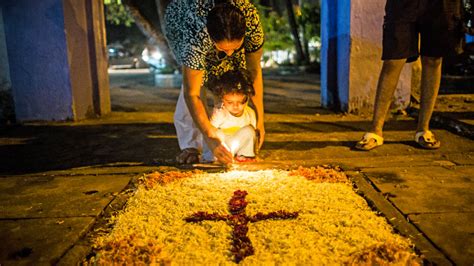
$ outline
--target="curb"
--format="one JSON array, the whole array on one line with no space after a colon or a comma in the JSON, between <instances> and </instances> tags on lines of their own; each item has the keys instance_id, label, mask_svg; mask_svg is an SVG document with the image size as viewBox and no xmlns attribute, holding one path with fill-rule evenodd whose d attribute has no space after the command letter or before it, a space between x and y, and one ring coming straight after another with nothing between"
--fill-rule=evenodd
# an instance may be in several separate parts
<instances>
[{"instance_id":1,"label":"curb","mask_svg":"<svg viewBox=\"0 0 474 266\"><path fill-rule=\"evenodd\" d=\"M455 134L474 140L474 126L452 118L447 117L439 113L433 112L432 117L430 123L436 126L447 130ZM414 107L410 107L406 109L410 117L417 119L419 113L419 109Z\"/></svg>"}]
</instances>

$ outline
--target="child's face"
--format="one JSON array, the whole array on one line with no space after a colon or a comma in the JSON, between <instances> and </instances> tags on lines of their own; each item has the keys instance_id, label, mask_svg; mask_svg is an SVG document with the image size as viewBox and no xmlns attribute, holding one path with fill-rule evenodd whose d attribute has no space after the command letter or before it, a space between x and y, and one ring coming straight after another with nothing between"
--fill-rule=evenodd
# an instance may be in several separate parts
<instances>
[{"instance_id":1,"label":"child's face","mask_svg":"<svg viewBox=\"0 0 474 266\"><path fill-rule=\"evenodd\" d=\"M230 113L234 116L238 117L242 115L245 107L247 104L247 100L248 100L246 95L237 93L228 93L230 94L225 94L222 99L224 108Z\"/></svg>"}]
</instances>

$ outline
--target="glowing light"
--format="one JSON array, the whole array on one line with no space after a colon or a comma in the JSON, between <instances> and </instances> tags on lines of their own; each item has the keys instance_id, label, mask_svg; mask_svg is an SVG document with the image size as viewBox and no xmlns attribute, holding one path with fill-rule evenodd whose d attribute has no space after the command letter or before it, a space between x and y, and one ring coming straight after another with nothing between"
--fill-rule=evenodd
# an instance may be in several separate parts
<instances>
[{"instance_id":1,"label":"glowing light","mask_svg":"<svg viewBox=\"0 0 474 266\"><path fill-rule=\"evenodd\" d=\"M232 155L235 155L236 151L239 146L239 142L236 140L234 140L231 144L231 151Z\"/></svg>"},{"instance_id":2,"label":"glowing light","mask_svg":"<svg viewBox=\"0 0 474 266\"><path fill-rule=\"evenodd\" d=\"M153 53L152 51L151 57L154 59L158 60L162 58L162 56L160 52L156 51L154 51Z\"/></svg>"},{"instance_id":3,"label":"glowing light","mask_svg":"<svg viewBox=\"0 0 474 266\"><path fill-rule=\"evenodd\" d=\"M220 174L220 177L224 179L234 179L241 180L250 179L254 180L256 176L256 172L252 171L248 171L235 169L232 169L233 170L223 173ZM269 171L265 171L259 171L261 172L265 172L269 173L267 175L271 174L273 172ZM258 178L262 178L258 175L257 174ZM233 168L236 166L234 164ZM266 176L264 173L263 176Z\"/></svg>"},{"instance_id":4,"label":"glowing light","mask_svg":"<svg viewBox=\"0 0 474 266\"><path fill-rule=\"evenodd\" d=\"M231 149L229 149L229 148L225 142L220 143L229 151L231 151Z\"/></svg>"}]
</instances>

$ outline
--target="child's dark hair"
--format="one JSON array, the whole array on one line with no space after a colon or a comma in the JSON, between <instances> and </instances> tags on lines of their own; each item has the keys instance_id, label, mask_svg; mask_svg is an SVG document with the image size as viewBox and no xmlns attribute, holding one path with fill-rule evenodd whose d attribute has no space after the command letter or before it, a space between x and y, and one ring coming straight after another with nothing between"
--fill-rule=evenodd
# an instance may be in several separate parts
<instances>
[{"instance_id":1,"label":"child's dark hair","mask_svg":"<svg viewBox=\"0 0 474 266\"><path fill-rule=\"evenodd\" d=\"M209 81L209 87L213 93L215 95L221 98L226 94L233 93L243 94L249 97L254 96L255 92L252 81L250 75L248 71L244 69L238 70L232 70L224 73L218 78Z\"/></svg>"}]
</instances>

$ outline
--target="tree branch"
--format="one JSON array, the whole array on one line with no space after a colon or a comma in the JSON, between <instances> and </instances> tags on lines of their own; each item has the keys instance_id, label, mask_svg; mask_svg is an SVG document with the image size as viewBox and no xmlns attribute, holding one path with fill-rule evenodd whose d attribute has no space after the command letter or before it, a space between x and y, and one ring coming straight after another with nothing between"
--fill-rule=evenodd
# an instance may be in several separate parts
<instances>
[{"instance_id":1,"label":"tree branch","mask_svg":"<svg viewBox=\"0 0 474 266\"><path fill-rule=\"evenodd\" d=\"M140 11L140 7L132 0L125 0L123 2L127 9L129 13L134 19L137 26L148 39L158 46L158 47L162 53L165 60L168 65L174 68L178 66L173 56L172 56L168 45L166 39L163 34L161 29L153 26L151 22L143 16L142 12ZM162 20L160 17L160 22Z\"/></svg>"}]
</instances>

